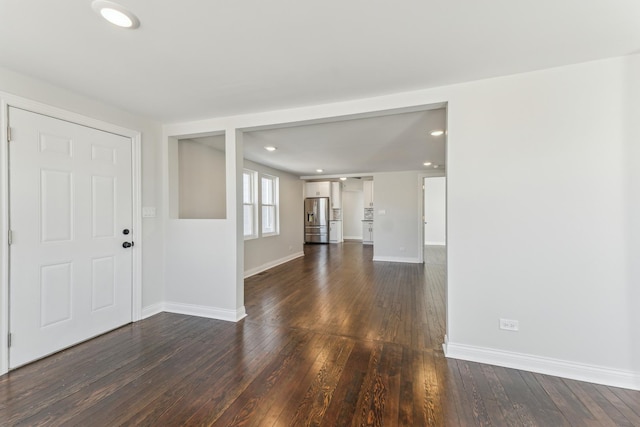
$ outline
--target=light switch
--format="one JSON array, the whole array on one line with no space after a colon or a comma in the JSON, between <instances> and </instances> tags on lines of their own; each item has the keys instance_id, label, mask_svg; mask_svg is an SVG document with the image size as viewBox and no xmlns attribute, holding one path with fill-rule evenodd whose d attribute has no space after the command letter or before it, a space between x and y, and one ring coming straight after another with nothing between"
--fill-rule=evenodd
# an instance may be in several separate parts
<instances>
[{"instance_id":1,"label":"light switch","mask_svg":"<svg viewBox=\"0 0 640 427\"><path fill-rule=\"evenodd\" d=\"M382 209L378 210L378 215L386 215L386 211L385 209Z\"/></svg>"},{"instance_id":2,"label":"light switch","mask_svg":"<svg viewBox=\"0 0 640 427\"><path fill-rule=\"evenodd\" d=\"M142 217L145 218L152 218L156 217L156 207L143 207L142 210Z\"/></svg>"}]
</instances>

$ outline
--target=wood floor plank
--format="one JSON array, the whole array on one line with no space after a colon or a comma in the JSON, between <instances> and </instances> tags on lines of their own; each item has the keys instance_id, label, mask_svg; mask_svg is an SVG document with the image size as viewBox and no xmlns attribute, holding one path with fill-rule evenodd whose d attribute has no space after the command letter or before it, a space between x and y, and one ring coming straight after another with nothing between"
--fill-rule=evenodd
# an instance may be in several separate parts
<instances>
[{"instance_id":1,"label":"wood floor plank","mask_svg":"<svg viewBox=\"0 0 640 427\"><path fill-rule=\"evenodd\" d=\"M286 340L277 339L278 335L276 328L263 328L261 333L256 333L255 338L241 336L239 340L234 343L233 351L224 354L223 358L217 359L211 369L197 374L187 381L191 387L166 411L155 421L159 425L176 425L182 423L207 425L213 423L269 362L270 358L280 350L286 344ZM244 331L253 331L250 327Z\"/></svg>"},{"instance_id":2,"label":"wood floor plank","mask_svg":"<svg viewBox=\"0 0 640 427\"><path fill-rule=\"evenodd\" d=\"M569 388L584 405L594 416L596 420L604 426L632 426L631 422L624 417L624 416L614 405L588 384L577 381L563 379L564 384Z\"/></svg>"},{"instance_id":3,"label":"wood floor plank","mask_svg":"<svg viewBox=\"0 0 640 427\"><path fill-rule=\"evenodd\" d=\"M214 332L210 326L211 332L195 333L189 337L188 342L164 364L145 369L131 381L115 393L110 394L102 399L96 404L88 406L76 419L83 423L97 422L101 425L116 425L121 424L130 419L146 418L150 415L148 412L143 415L139 413L138 408L149 408L151 404L166 393L170 393L174 388L168 388L167 383L175 387L174 379L183 379L188 378L188 373L198 370L198 378L206 378L211 365L216 366L222 365L221 361L229 352L225 348L211 349L207 339L219 334ZM235 327L231 327L228 340L233 342L234 331ZM184 364L185 355L191 355L189 358L192 363ZM132 400L136 402L135 408L130 407ZM217 321L217 324L225 323ZM211 325L211 320L207 323Z\"/></svg>"},{"instance_id":4,"label":"wood floor plank","mask_svg":"<svg viewBox=\"0 0 640 427\"><path fill-rule=\"evenodd\" d=\"M521 417L514 402L510 398L496 374L493 366L489 365L483 365L478 367L486 379L488 388L495 399L496 404L501 414L494 414L492 417L497 425L518 426L533 426L532 420L527 417Z\"/></svg>"},{"instance_id":5,"label":"wood floor plank","mask_svg":"<svg viewBox=\"0 0 640 427\"><path fill-rule=\"evenodd\" d=\"M291 422L298 412L299 407L304 404L306 393L321 373L331 355L331 348L336 344L337 338L332 336L324 336L322 349L315 353L315 359L303 369L297 382L290 384L291 388L288 391L288 400L272 406L270 413L265 419L265 424L271 425L273 421L273 425L291 425Z\"/></svg>"},{"instance_id":6,"label":"wood floor plank","mask_svg":"<svg viewBox=\"0 0 640 427\"><path fill-rule=\"evenodd\" d=\"M479 399L484 403L487 418L490 425L499 425L510 426L525 425L522 419L511 411L505 410L508 406L510 402L507 397L503 402L496 397L496 387L500 382L492 381L494 378L487 374L492 371L483 369L482 365L469 362L466 366L473 380L473 384ZM503 389L500 384L499 389Z\"/></svg>"},{"instance_id":7,"label":"wood floor plank","mask_svg":"<svg viewBox=\"0 0 640 427\"><path fill-rule=\"evenodd\" d=\"M289 422L290 426L311 425L319 425L327 409L339 380L339 379L353 347L353 341L346 339L340 339L333 346L329 348L330 355L325 361L320 370L308 388L293 417Z\"/></svg>"},{"instance_id":8,"label":"wood floor plank","mask_svg":"<svg viewBox=\"0 0 640 427\"><path fill-rule=\"evenodd\" d=\"M415 390L416 399L415 403L421 402L421 406L414 405L414 412L415 418L418 424L430 426L435 426L442 425L447 422L458 422L457 415L443 404L443 386L437 372L438 366L436 363L436 358L442 358L442 355L431 351L412 350L415 360L413 375L417 382ZM453 415L453 419L448 417Z\"/></svg>"},{"instance_id":9,"label":"wood floor plank","mask_svg":"<svg viewBox=\"0 0 640 427\"><path fill-rule=\"evenodd\" d=\"M306 245L306 255L245 280L245 305L249 317L236 323L165 313L126 326L16 370L0 377L0 425L161 426L350 426L567 426L640 425L640 392L578 382L538 374L445 358L442 349L445 331L446 259L444 247L426 247L427 261L424 265L372 261L373 247L354 243L331 245Z\"/></svg>"},{"instance_id":10,"label":"wood floor plank","mask_svg":"<svg viewBox=\"0 0 640 427\"><path fill-rule=\"evenodd\" d=\"M286 370L285 375L278 381L277 386L272 389L269 393L262 398L251 415L252 418L247 421L245 425L250 426L273 425L283 411L283 405L290 400L298 398L300 392L298 387L301 387L302 380L307 374L314 363L327 344L326 338L318 334L311 334L310 339L305 342L305 345L300 354L293 362L290 368ZM261 417L255 417L255 414L261 414ZM216 425L224 426L224 424L220 423Z\"/></svg>"},{"instance_id":11,"label":"wood floor plank","mask_svg":"<svg viewBox=\"0 0 640 427\"><path fill-rule=\"evenodd\" d=\"M640 426L640 416L611 390L613 388L607 387L598 387L597 389L599 393L611 403L619 412L623 414L626 419L634 426ZM640 400L640 395L636 401L636 403Z\"/></svg>"},{"instance_id":12,"label":"wood floor plank","mask_svg":"<svg viewBox=\"0 0 640 427\"><path fill-rule=\"evenodd\" d=\"M475 423L480 426L488 426L492 425L485 401L480 393L480 388L478 385L479 378L475 378L471 369L472 362L462 361L458 362L458 366L464 389L467 396L467 400L471 406Z\"/></svg>"},{"instance_id":13,"label":"wood floor plank","mask_svg":"<svg viewBox=\"0 0 640 427\"><path fill-rule=\"evenodd\" d=\"M500 380L503 385L507 382L516 386L516 389L510 388L505 390L512 401L521 418L526 419L528 423L533 423L533 420L556 426L571 426L570 422L559 409L531 372L511 370L519 375L509 375L510 381ZM499 370L506 372L507 368L494 368L494 370Z\"/></svg>"},{"instance_id":14,"label":"wood floor plank","mask_svg":"<svg viewBox=\"0 0 640 427\"><path fill-rule=\"evenodd\" d=\"M640 399L636 392L634 391L619 388L609 387L610 391L634 413L635 415L640 416Z\"/></svg>"},{"instance_id":15,"label":"wood floor plank","mask_svg":"<svg viewBox=\"0 0 640 427\"><path fill-rule=\"evenodd\" d=\"M313 337L308 332L291 334L292 339L283 349L277 358L273 359L245 390L216 421L213 425L222 426L235 426L250 425L252 414L257 411L261 412L272 404L269 400L269 396L273 396L279 387L288 380L295 378L296 365L301 365L301 354L308 344L310 339L318 339L317 335Z\"/></svg>"},{"instance_id":16,"label":"wood floor plank","mask_svg":"<svg viewBox=\"0 0 640 427\"><path fill-rule=\"evenodd\" d=\"M162 381L155 372L165 373L171 379L180 378L182 374L179 367L188 368L193 365L180 366L176 364L176 356L183 351L203 351L206 347L202 345L196 348L189 348L188 344L191 340L186 335L182 337L165 344L173 346L170 350L165 346L159 346L156 351L145 352L144 356L117 369L82 387L69 387L74 393L68 393L64 398L62 393L57 395L58 399L55 412L49 406L24 420L28 424L36 425L41 424L45 425L54 421L63 423L73 420L91 419L95 421L96 413L106 413L101 407L111 402L115 398L121 399L125 396L124 389L138 382L144 382L145 377L153 376L153 380L157 383ZM140 406L145 403L141 395L137 395L137 401ZM143 390L147 393L162 389L155 388ZM89 408L89 414L82 408ZM108 415L115 416L113 411Z\"/></svg>"},{"instance_id":17,"label":"wood floor plank","mask_svg":"<svg viewBox=\"0 0 640 427\"><path fill-rule=\"evenodd\" d=\"M385 344L382 354L381 361L381 376L386 396L386 406L383 413L382 421L382 425L393 425L398 424L398 420L400 416L401 371L402 365L403 347L395 344Z\"/></svg>"},{"instance_id":18,"label":"wood floor plank","mask_svg":"<svg viewBox=\"0 0 640 427\"><path fill-rule=\"evenodd\" d=\"M545 415L537 405L536 395L533 394L528 386L518 374L518 371L510 369L498 367L493 367L493 372L511 402L514 413L522 422L522 425L544 425L549 421L542 417ZM537 420L544 420L544 423L536 423Z\"/></svg>"},{"instance_id":19,"label":"wood floor plank","mask_svg":"<svg viewBox=\"0 0 640 427\"><path fill-rule=\"evenodd\" d=\"M119 337L120 342L128 342L127 346L119 345L114 347L114 351L97 354L90 352L88 356L82 355L80 346L74 347L75 351L79 353L76 365L65 357L60 358L59 366L47 366L44 370L37 364L21 368L25 371L38 372L42 369L43 375L36 376L34 388L26 387L26 391L18 392L15 399L11 399L12 405L4 418L9 422L15 419L26 419L42 411L49 412L51 407L55 403L57 407L65 399L90 384L100 381L125 367L129 369L160 361L173 346L177 345L177 342L144 344L144 352L140 340L131 339L134 335L121 334L117 332L113 334ZM179 323L174 330L177 333L185 333L189 327L195 327L198 322L194 319L184 319L185 323ZM18 381L16 389L21 390L28 382ZM13 414L11 408L22 408ZM12 389L14 382L7 385ZM96 348L102 348L99 342ZM86 374L91 371L91 375Z\"/></svg>"},{"instance_id":20,"label":"wood floor plank","mask_svg":"<svg viewBox=\"0 0 640 427\"><path fill-rule=\"evenodd\" d=\"M328 427L347 425L351 423L368 369L370 357L373 350L373 343L369 342L356 341L343 371L344 373L340 378L332 399L320 425Z\"/></svg>"},{"instance_id":21,"label":"wood floor plank","mask_svg":"<svg viewBox=\"0 0 640 427\"><path fill-rule=\"evenodd\" d=\"M453 360L436 359L436 363L439 365L438 374L440 382L446 385L446 389L451 403L454 408L453 411L456 415L458 423L457 425L466 426L472 426L477 424L472 407L472 402L465 393L463 384L459 370L459 361Z\"/></svg>"},{"instance_id":22,"label":"wood floor plank","mask_svg":"<svg viewBox=\"0 0 640 427\"><path fill-rule=\"evenodd\" d=\"M380 426L382 418L381 414L384 409L385 399L383 387L379 372L379 366L383 348L383 344L376 344L371 352L368 365L367 370L353 416L352 425L367 425Z\"/></svg>"},{"instance_id":23,"label":"wood floor plank","mask_svg":"<svg viewBox=\"0 0 640 427\"><path fill-rule=\"evenodd\" d=\"M547 393L562 412L570 421L572 425L584 425L595 426L599 424L592 414L563 382L560 378L548 376L540 374L534 374L534 376Z\"/></svg>"},{"instance_id":24,"label":"wood floor plank","mask_svg":"<svg viewBox=\"0 0 640 427\"><path fill-rule=\"evenodd\" d=\"M413 360L415 356L412 349L404 348L402 352L402 359L399 364L400 374L400 392L399 397L398 420L398 425L414 425L418 422L414 418L415 413L414 402L414 382L420 382L420 375L415 375L421 371L415 372Z\"/></svg>"},{"instance_id":25,"label":"wood floor plank","mask_svg":"<svg viewBox=\"0 0 640 427\"><path fill-rule=\"evenodd\" d=\"M232 345L211 348L211 340L220 339L230 343L237 337L238 328L229 326L222 331L211 331L206 334L199 334L191 345L183 351L195 355L190 357L194 362L186 364L182 357L176 357L175 365L159 367L157 372L149 371L148 380L156 386L150 392L145 390L145 396L136 395L137 410L123 414L121 418L116 418L112 422L120 422L132 425L139 425L152 424L174 405L187 395L199 378L215 375L215 371L220 365L223 359L235 356ZM241 337L245 337L244 331Z\"/></svg>"}]
</instances>

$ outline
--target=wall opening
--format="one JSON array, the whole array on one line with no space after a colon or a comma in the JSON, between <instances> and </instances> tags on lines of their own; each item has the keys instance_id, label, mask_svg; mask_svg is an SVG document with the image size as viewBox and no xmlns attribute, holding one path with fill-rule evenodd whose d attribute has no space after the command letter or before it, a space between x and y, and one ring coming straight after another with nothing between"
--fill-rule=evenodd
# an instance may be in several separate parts
<instances>
[{"instance_id":1,"label":"wall opening","mask_svg":"<svg viewBox=\"0 0 640 427\"><path fill-rule=\"evenodd\" d=\"M176 139L172 163L176 170L171 175L174 182L170 186L176 194L170 199L175 206L170 209L174 217L180 219L226 219L226 165L225 134L220 134L208 136L181 138Z\"/></svg>"}]
</instances>

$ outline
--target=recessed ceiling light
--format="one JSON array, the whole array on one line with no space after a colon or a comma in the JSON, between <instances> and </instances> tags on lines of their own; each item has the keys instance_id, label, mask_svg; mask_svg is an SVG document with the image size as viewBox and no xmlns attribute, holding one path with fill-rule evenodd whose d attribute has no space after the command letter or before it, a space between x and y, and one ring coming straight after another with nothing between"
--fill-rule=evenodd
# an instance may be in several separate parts
<instances>
[{"instance_id":1,"label":"recessed ceiling light","mask_svg":"<svg viewBox=\"0 0 640 427\"><path fill-rule=\"evenodd\" d=\"M270 146L265 146L264 149L268 151L272 152L278 149L276 148L278 147Z\"/></svg>"},{"instance_id":2,"label":"recessed ceiling light","mask_svg":"<svg viewBox=\"0 0 640 427\"><path fill-rule=\"evenodd\" d=\"M341 177L340 179L341 181L345 181L348 179L345 177Z\"/></svg>"},{"instance_id":3,"label":"recessed ceiling light","mask_svg":"<svg viewBox=\"0 0 640 427\"><path fill-rule=\"evenodd\" d=\"M429 162L426 162L422 164L425 166L429 166L433 163Z\"/></svg>"},{"instance_id":4,"label":"recessed ceiling light","mask_svg":"<svg viewBox=\"0 0 640 427\"><path fill-rule=\"evenodd\" d=\"M432 166L435 168L439 168L439 165L435 164L437 165Z\"/></svg>"},{"instance_id":5,"label":"recessed ceiling light","mask_svg":"<svg viewBox=\"0 0 640 427\"><path fill-rule=\"evenodd\" d=\"M137 17L131 12L119 4L105 0L94 0L92 3L92 8L110 23L123 28L134 29L139 27L140 23Z\"/></svg>"},{"instance_id":6,"label":"recessed ceiling light","mask_svg":"<svg viewBox=\"0 0 640 427\"><path fill-rule=\"evenodd\" d=\"M325 170L322 169L316 169L316 172L321 173Z\"/></svg>"},{"instance_id":7,"label":"recessed ceiling light","mask_svg":"<svg viewBox=\"0 0 640 427\"><path fill-rule=\"evenodd\" d=\"M444 134L444 131L442 130L435 130L430 133L433 136L440 136Z\"/></svg>"}]
</instances>

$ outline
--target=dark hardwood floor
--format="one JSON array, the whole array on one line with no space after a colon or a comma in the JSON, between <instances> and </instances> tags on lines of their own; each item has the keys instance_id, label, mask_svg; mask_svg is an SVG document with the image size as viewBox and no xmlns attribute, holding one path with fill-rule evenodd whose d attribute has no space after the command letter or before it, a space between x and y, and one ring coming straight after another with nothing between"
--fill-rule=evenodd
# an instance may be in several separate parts
<instances>
[{"instance_id":1,"label":"dark hardwood floor","mask_svg":"<svg viewBox=\"0 0 640 427\"><path fill-rule=\"evenodd\" d=\"M124 327L0 377L0 425L67 425L90 426L140 425L161 426L194 425L237 426L347 426L351 425L462 426L486 425L505 426L640 426L640 392L620 389L469 362L444 359L441 347L444 333L444 264L437 248L429 248L426 265L371 262L372 248L355 243L305 246L307 255L246 280L247 319L235 323L164 313Z\"/></svg>"}]
</instances>

